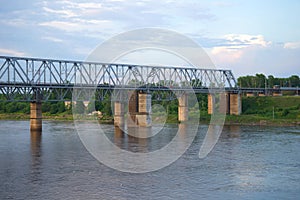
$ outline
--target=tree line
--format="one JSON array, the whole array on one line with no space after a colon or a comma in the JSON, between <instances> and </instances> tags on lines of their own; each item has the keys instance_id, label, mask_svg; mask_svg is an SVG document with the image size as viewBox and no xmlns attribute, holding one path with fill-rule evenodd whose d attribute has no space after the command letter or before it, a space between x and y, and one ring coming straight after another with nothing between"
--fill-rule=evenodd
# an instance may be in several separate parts
<instances>
[{"instance_id":1,"label":"tree line","mask_svg":"<svg viewBox=\"0 0 300 200\"><path fill-rule=\"evenodd\" d=\"M48 114L53 115L62 114L60 113L68 114L72 114L74 110L75 114L86 114L91 113L94 111L101 111L103 115L109 117L113 115L111 98L111 94L106 94L103 100L90 101L90 102L86 107L82 101L78 101L74 103L69 103L67 106L64 101L58 102L42 102L42 112ZM19 113L30 114L30 102L8 102L2 101L4 102L0 102L0 113ZM176 99L171 100L163 99L156 99L155 96L152 100L152 104L158 104L162 105L169 114L177 114L178 110L178 100ZM198 100L199 108L202 110L207 110L207 94L196 94ZM197 102L189 102L194 105Z\"/></svg>"},{"instance_id":2,"label":"tree line","mask_svg":"<svg viewBox=\"0 0 300 200\"><path fill-rule=\"evenodd\" d=\"M300 79L298 75L293 75L287 78L281 78L275 77L272 75L266 76L263 74L257 74L254 76L249 76L251 75L246 76L242 76L237 79L239 88L240 87L249 88L272 88L277 86L282 87L300 87Z\"/></svg>"}]
</instances>

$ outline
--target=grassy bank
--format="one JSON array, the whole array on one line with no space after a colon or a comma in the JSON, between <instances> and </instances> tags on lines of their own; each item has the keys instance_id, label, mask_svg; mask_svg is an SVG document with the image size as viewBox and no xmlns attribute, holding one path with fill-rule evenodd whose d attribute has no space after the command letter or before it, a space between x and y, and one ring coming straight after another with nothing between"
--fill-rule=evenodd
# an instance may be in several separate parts
<instances>
[{"instance_id":1,"label":"grassy bank","mask_svg":"<svg viewBox=\"0 0 300 200\"><path fill-rule=\"evenodd\" d=\"M273 119L269 117L266 117L258 115L249 115L242 114L244 115L237 116L227 115L225 119L225 124L230 125L261 125L284 126L289 126L300 125L300 119L289 119L283 118ZM30 114L14 113L12 114L0 114L0 120L29 120L30 118ZM43 119L46 120L69 120L69 121L73 120L73 115L67 114L51 115L43 114ZM210 123L211 115L206 114L202 114L200 117L200 123L206 124ZM178 119L176 114L170 114L166 120L166 123L178 123ZM102 123L113 123L113 118L111 117L106 117L98 120ZM84 119L98 119L93 116L87 117L89 118L84 117Z\"/></svg>"},{"instance_id":2,"label":"grassy bank","mask_svg":"<svg viewBox=\"0 0 300 200\"><path fill-rule=\"evenodd\" d=\"M242 97L242 115L236 116L231 115L227 115L225 122L227 124L255 125L276 125L280 126L287 125L300 125L300 96L267 97ZM66 111L61 113L51 114L51 112L43 112L43 119L50 120L73 120L73 116L71 110ZM0 113L0 119L23 120L29 120L30 116L28 112L25 115L21 110L20 112L8 113ZM178 123L177 113L173 113L168 115L167 119L165 119L160 115L152 115L153 121L171 123ZM206 110L201 110L200 117L200 123L209 123L212 115L208 115ZM109 116L105 116L98 120L103 123L113 123L113 117ZM82 118L87 119L99 119L95 116L86 116L86 115ZM191 116L194 113L190 113Z\"/></svg>"},{"instance_id":3,"label":"grassy bank","mask_svg":"<svg viewBox=\"0 0 300 200\"><path fill-rule=\"evenodd\" d=\"M242 111L243 115L250 115L264 118L269 120L278 119L291 119L300 120L300 96L289 96L275 97L268 96L264 97L244 97L242 103Z\"/></svg>"}]
</instances>

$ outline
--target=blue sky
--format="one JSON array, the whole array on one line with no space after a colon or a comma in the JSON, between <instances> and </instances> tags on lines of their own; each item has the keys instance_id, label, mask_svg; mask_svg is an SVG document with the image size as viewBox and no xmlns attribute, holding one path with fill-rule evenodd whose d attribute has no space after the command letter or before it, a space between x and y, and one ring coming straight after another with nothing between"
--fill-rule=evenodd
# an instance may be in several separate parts
<instances>
[{"instance_id":1,"label":"blue sky","mask_svg":"<svg viewBox=\"0 0 300 200\"><path fill-rule=\"evenodd\" d=\"M277 0L266 0L262 1L254 0L249 1L227 0L204 1L198 0L187 0L183 1L167 0L152 1L148 0L133 1L129 0L105 0L101 1L87 0L75 1L61 0L38 1L34 0L2 0L0 10L0 55L39 57L62 59L84 60L95 47L107 39L119 33L139 28L154 27L169 29L185 35L191 38L204 48L217 68L232 69L236 76L260 73L271 74L286 77L294 74L299 75L300 63L300 1L296 0L283 1Z\"/></svg>"}]
</instances>

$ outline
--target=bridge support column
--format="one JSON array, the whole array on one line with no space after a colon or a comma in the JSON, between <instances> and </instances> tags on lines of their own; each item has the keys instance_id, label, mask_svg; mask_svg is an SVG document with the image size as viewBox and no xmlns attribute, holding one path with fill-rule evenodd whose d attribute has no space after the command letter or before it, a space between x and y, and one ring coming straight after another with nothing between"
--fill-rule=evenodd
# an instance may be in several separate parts
<instances>
[{"instance_id":1,"label":"bridge support column","mask_svg":"<svg viewBox=\"0 0 300 200\"><path fill-rule=\"evenodd\" d=\"M124 126L125 122L124 115L124 103L119 101L116 101L114 104L114 125L120 127Z\"/></svg>"},{"instance_id":2,"label":"bridge support column","mask_svg":"<svg viewBox=\"0 0 300 200\"><path fill-rule=\"evenodd\" d=\"M128 109L128 113L127 126L130 127L139 127L137 126L144 127L149 127L152 125L151 110L151 95L146 93L139 93L136 91L130 93Z\"/></svg>"},{"instance_id":3,"label":"bridge support column","mask_svg":"<svg viewBox=\"0 0 300 200\"><path fill-rule=\"evenodd\" d=\"M138 114L135 116L137 117L138 125L142 127L148 127L152 125L151 110L151 94L143 93L139 93L138 96Z\"/></svg>"},{"instance_id":4,"label":"bridge support column","mask_svg":"<svg viewBox=\"0 0 300 200\"><path fill-rule=\"evenodd\" d=\"M30 105L30 130L33 131L41 132L42 130L42 106L41 102L31 102Z\"/></svg>"},{"instance_id":5,"label":"bridge support column","mask_svg":"<svg viewBox=\"0 0 300 200\"><path fill-rule=\"evenodd\" d=\"M137 127L138 124L137 123L136 115L138 112L138 95L137 91L129 91L128 93L129 97L128 108L127 125L129 127Z\"/></svg>"},{"instance_id":6,"label":"bridge support column","mask_svg":"<svg viewBox=\"0 0 300 200\"><path fill-rule=\"evenodd\" d=\"M215 112L216 103L215 94L210 94L209 92L208 97L208 114L214 114Z\"/></svg>"},{"instance_id":7,"label":"bridge support column","mask_svg":"<svg viewBox=\"0 0 300 200\"><path fill-rule=\"evenodd\" d=\"M240 115L241 113L241 109L242 111L241 106L242 103L241 98L241 94L230 94L230 114L233 115Z\"/></svg>"},{"instance_id":8,"label":"bridge support column","mask_svg":"<svg viewBox=\"0 0 300 200\"><path fill-rule=\"evenodd\" d=\"M178 100L178 120L179 122L183 122L188 121L188 95L185 93L179 97Z\"/></svg>"},{"instance_id":9,"label":"bridge support column","mask_svg":"<svg viewBox=\"0 0 300 200\"><path fill-rule=\"evenodd\" d=\"M223 114L229 114L230 106L230 94L227 92L223 92L219 94L219 112Z\"/></svg>"}]
</instances>

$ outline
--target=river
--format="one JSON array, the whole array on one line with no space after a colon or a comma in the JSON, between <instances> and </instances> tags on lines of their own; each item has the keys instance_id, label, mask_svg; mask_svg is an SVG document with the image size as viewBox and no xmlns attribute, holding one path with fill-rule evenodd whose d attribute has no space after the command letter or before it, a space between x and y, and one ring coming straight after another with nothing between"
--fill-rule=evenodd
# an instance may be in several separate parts
<instances>
[{"instance_id":1,"label":"river","mask_svg":"<svg viewBox=\"0 0 300 200\"><path fill-rule=\"evenodd\" d=\"M176 161L170 165L157 171L137 174L122 172L112 169L97 161L86 149L80 139L72 122L50 121L43 121L43 134L29 132L29 121L5 121L0 121L0 199L119 199L237 199L298 199L300 195L300 132L299 127L236 126L225 126L219 140L212 151L203 160L198 157L200 147L203 141L204 134L200 132L208 126L201 125L195 140L185 153ZM155 139L147 143L147 139L139 140L131 140L127 138L126 142L132 151L143 151L161 148L164 144ZM169 131L164 133L168 138L172 138L177 129L177 125L166 125ZM108 131L107 135L112 138L116 136L113 125L104 125Z\"/></svg>"}]
</instances>

